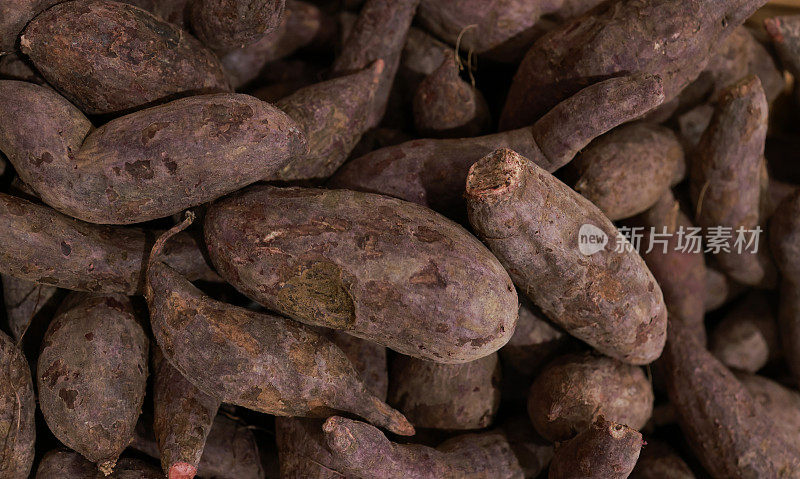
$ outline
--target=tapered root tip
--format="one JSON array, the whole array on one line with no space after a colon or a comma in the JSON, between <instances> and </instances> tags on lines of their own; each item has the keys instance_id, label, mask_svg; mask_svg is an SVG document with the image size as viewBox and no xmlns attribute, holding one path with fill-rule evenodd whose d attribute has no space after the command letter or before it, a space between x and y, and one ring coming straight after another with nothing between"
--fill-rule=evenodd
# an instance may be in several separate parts
<instances>
[{"instance_id":1,"label":"tapered root tip","mask_svg":"<svg viewBox=\"0 0 800 479\"><path fill-rule=\"evenodd\" d=\"M113 470L116 465L116 460L110 460L108 461L104 461L98 464L98 469L106 476L113 474Z\"/></svg>"},{"instance_id":2,"label":"tapered root tip","mask_svg":"<svg viewBox=\"0 0 800 479\"><path fill-rule=\"evenodd\" d=\"M323 431L326 433L328 446L335 452L340 452L348 451L357 441L356 437L349 429L344 418L335 416L327 419L323 425Z\"/></svg>"},{"instance_id":3,"label":"tapered root tip","mask_svg":"<svg viewBox=\"0 0 800 479\"><path fill-rule=\"evenodd\" d=\"M764 20L764 26L766 31L771 38L775 43L783 43L785 39L782 31L780 19L776 18L769 18Z\"/></svg>"},{"instance_id":4,"label":"tapered root tip","mask_svg":"<svg viewBox=\"0 0 800 479\"><path fill-rule=\"evenodd\" d=\"M193 479L197 473L197 469L193 466L187 463L183 462L179 462L174 464L169 468L168 475L168 479Z\"/></svg>"},{"instance_id":5,"label":"tapered root tip","mask_svg":"<svg viewBox=\"0 0 800 479\"><path fill-rule=\"evenodd\" d=\"M471 167L468 174L465 194L467 198L480 201L508 196L520 183L520 179L528 160L512 150L501 148L482 158Z\"/></svg>"},{"instance_id":6,"label":"tapered root tip","mask_svg":"<svg viewBox=\"0 0 800 479\"><path fill-rule=\"evenodd\" d=\"M413 426L402 413L392 408L382 401L375 397L371 397L369 406L363 417L376 426L382 427L396 434L406 436L412 436L416 433Z\"/></svg>"}]
</instances>

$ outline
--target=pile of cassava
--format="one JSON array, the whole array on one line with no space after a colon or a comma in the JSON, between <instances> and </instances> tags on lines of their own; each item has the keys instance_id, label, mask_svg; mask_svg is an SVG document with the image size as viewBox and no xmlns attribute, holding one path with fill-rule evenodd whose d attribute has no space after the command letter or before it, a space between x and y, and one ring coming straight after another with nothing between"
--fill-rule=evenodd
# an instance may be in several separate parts
<instances>
[{"instance_id":1,"label":"pile of cassava","mask_svg":"<svg viewBox=\"0 0 800 479\"><path fill-rule=\"evenodd\" d=\"M0 336L0 479L338 479L579 479L800 478L800 12L751 0L0 0Z\"/></svg>"}]
</instances>

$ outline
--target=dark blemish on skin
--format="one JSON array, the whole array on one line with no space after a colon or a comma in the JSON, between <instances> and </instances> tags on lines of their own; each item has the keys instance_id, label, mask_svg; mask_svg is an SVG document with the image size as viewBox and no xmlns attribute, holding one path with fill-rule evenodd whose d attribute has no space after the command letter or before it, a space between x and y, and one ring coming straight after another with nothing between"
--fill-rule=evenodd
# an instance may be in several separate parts
<instances>
[{"instance_id":1,"label":"dark blemish on skin","mask_svg":"<svg viewBox=\"0 0 800 479\"><path fill-rule=\"evenodd\" d=\"M90 332L84 335L84 336L87 341L92 341L93 339L93 333Z\"/></svg>"},{"instance_id":2,"label":"dark blemish on skin","mask_svg":"<svg viewBox=\"0 0 800 479\"><path fill-rule=\"evenodd\" d=\"M59 392L59 396L65 404L68 409L74 409L75 401L77 397L77 391L73 390L61 389Z\"/></svg>"},{"instance_id":3,"label":"dark blemish on skin","mask_svg":"<svg viewBox=\"0 0 800 479\"><path fill-rule=\"evenodd\" d=\"M68 256L71 254L71 249L70 245L63 241L61 243L61 250L63 255Z\"/></svg>"},{"instance_id":4,"label":"dark blemish on skin","mask_svg":"<svg viewBox=\"0 0 800 479\"><path fill-rule=\"evenodd\" d=\"M170 173L174 174L177 170L178 166L176 162L172 160L165 160L164 163Z\"/></svg>"},{"instance_id":5,"label":"dark blemish on skin","mask_svg":"<svg viewBox=\"0 0 800 479\"><path fill-rule=\"evenodd\" d=\"M146 179L150 179L154 178L154 172L152 168L149 160L139 160L134 162L125 164L125 169L130 175L136 179L142 180Z\"/></svg>"},{"instance_id":6,"label":"dark blemish on skin","mask_svg":"<svg viewBox=\"0 0 800 479\"><path fill-rule=\"evenodd\" d=\"M49 164L53 162L53 157L49 152L45 152L39 157L34 159L33 162L34 166L38 167L45 163Z\"/></svg>"}]
</instances>

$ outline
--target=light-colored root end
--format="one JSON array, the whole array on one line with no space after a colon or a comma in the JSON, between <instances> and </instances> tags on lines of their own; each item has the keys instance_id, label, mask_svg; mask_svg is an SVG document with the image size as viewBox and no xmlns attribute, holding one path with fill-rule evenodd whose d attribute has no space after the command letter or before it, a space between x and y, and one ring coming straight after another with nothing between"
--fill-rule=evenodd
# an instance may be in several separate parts
<instances>
[{"instance_id":1,"label":"light-colored root end","mask_svg":"<svg viewBox=\"0 0 800 479\"><path fill-rule=\"evenodd\" d=\"M326 433L328 446L335 452L342 453L351 449L357 442L356 438L348 428L345 419L337 416L334 416L327 419L323 425L322 429Z\"/></svg>"},{"instance_id":2,"label":"light-colored root end","mask_svg":"<svg viewBox=\"0 0 800 479\"><path fill-rule=\"evenodd\" d=\"M471 166L468 174L465 194L469 198L478 201L496 199L507 196L519 185L525 166L530 162L514 151L509 149L501 148L484 157Z\"/></svg>"},{"instance_id":3,"label":"light-colored root end","mask_svg":"<svg viewBox=\"0 0 800 479\"><path fill-rule=\"evenodd\" d=\"M384 428L396 434L406 436L413 436L415 433L415 429L403 414L392 408L384 402L371 395L368 402L363 412L355 411L350 411L360 415L376 426Z\"/></svg>"},{"instance_id":4,"label":"light-colored root end","mask_svg":"<svg viewBox=\"0 0 800 479\"><path fill-rule=\"evenodd\" d=\"M98 463L98 469L106 476L111 475L116 464L116 460L109 460Z\"/></svg>"},{"instance_id":5,"label":"light-colored root end","mask_svg":"<svg viewBox=\"0 0 800 479\"><path fill-rule=\"evenodd\" d=\"M192 479L196 476L197 471L196 467L184 462L179 462L174 464L169 468L168 475L168 479Z\"/></svg>"}]
</instances>

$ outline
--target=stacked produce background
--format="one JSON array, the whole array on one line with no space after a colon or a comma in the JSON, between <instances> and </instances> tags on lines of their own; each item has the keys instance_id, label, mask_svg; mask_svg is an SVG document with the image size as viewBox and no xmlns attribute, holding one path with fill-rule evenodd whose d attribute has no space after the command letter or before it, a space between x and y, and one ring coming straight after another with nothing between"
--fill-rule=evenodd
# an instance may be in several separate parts
<instances>
[{"instance_id":1,"label":"stacked produce background","mask_svg":"<svg viewBox=\"0 0 800 479\"><path fill-rule=\"evenodd\" d=\"M800 28L800 4L785 0L581 0L0 0L0 273L4 306L0 319L0 479L388 478L800 478Z\"/></svg>"}]
</instances>

